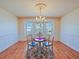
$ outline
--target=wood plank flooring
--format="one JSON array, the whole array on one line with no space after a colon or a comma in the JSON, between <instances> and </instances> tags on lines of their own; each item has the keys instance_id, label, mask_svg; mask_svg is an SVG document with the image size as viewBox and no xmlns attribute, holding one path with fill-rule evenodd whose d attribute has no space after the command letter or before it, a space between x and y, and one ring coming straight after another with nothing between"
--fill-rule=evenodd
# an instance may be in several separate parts
<instances>
[{"instance_id":1,"label":"wood plank flooring","mask_svg":"<svg viewBox=\"0 0 79 59\"><path fill-rule=\"evenodd\" d=\"M25 51L26 43L25 41L20 41L18 42L9 48L4 51L0 53L0 59L26 59ZM68 47L62 43L60 42L54 42L54 46L53 50L55 55L55 59L79 59L79 53Z\"/></svg>"},{"instance_id":2,"label":"wood plank flooring","mask_svg":"<svg viewBox=\"0 0 79 59\"><path fill-rule=\"evenodd\" d=\"M54 42L54 49L55 59L79 59L79 53L72 49L60 42Z\"/></svg>"}]
</instances>

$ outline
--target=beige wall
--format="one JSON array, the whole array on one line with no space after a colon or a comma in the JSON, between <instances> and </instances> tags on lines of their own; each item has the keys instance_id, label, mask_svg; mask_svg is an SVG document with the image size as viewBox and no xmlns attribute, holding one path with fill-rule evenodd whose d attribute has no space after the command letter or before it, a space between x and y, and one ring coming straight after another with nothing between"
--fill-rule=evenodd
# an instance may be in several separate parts
<instances>
[{"instance_id":1,"label":"beige wall","mask_svg":"<svg viewBox=\"0 0 79 59\"><path fill-rule=\"evenodd\" d=\"M18 18L18 30L19 40L25 40L24 33L24 19L22 18Z\"/></svg>"},{"instance_id":2,"label":"beige wall","mask_svg":"<svg viewBox=\"0 0 79 59\"><path fill-rule=\"evenodd\" d=\"M61 18L57 19L55 19L55 27L54 25L55 29L54 31L55 33L55 40L58 41L60 40L60 26Z\"/></svg>"}]
</instances>

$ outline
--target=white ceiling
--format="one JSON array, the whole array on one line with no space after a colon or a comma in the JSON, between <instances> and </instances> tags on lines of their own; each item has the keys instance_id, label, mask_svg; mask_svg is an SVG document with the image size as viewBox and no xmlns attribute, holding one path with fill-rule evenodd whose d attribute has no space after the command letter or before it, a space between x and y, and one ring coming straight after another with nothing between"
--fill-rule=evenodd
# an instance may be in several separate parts
<instances>
[{"instance_id":1,"label":"white ceiling","mask_svg":"<svg viewBox=\"0 0 79 59\"><path fill-rule=\"evenodd\" d=\"M17 16L35 16L39 15L39 11L35 8L35 4L37 3L37 0L0 0L0 7L1 7L16 15ZM48 4L47 5L47 6L43 12L42 15L45 16L57 16L55 17L59 16L62 16L68 13L69 12L70 12L75 9L79 7L79 0L44 0L44 3Z\"/></svg>"}]
</instances>

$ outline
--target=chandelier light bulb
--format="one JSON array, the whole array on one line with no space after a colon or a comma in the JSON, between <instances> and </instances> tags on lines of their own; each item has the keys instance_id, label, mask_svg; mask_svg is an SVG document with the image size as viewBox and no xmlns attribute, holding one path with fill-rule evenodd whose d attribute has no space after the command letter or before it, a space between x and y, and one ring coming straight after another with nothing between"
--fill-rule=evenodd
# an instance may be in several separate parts
<instances>
[{"instance_id":1,"label":"chandelier light bulb","mask_svg":"<svg viewBox=\"0 0 79 59\"><path fill-rule=\"evenodd\" d=\"M39 8L40 12L40 16L38 16L36 17L36 21L44 21L46 18L45 17L41 15L42 11L42 9L43 9L48 6L46 4L41 2L42 3L37 3L35 6Z\"/></svg>"}]
</instances>

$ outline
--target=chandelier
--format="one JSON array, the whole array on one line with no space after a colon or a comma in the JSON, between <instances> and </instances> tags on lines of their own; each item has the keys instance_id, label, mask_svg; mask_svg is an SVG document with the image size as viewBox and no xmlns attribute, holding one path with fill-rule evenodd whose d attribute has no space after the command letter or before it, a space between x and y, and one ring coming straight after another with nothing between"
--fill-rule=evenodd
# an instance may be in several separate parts
<instances>
[{"instance_id":1,"label":"chandelier","mask_svg":"<svg viewBox=\"0 0 79 59\"><path fill-rule=\"evenodd\" d=\"M40 2L41 3L37 3L35 6L39 9L40 15L38 16L36 16L36 21L45 21L46 19L46 17L44 16L42 16L42 10L46 7L48 6L44 3Z\"/></svg>"}]
</instances>

